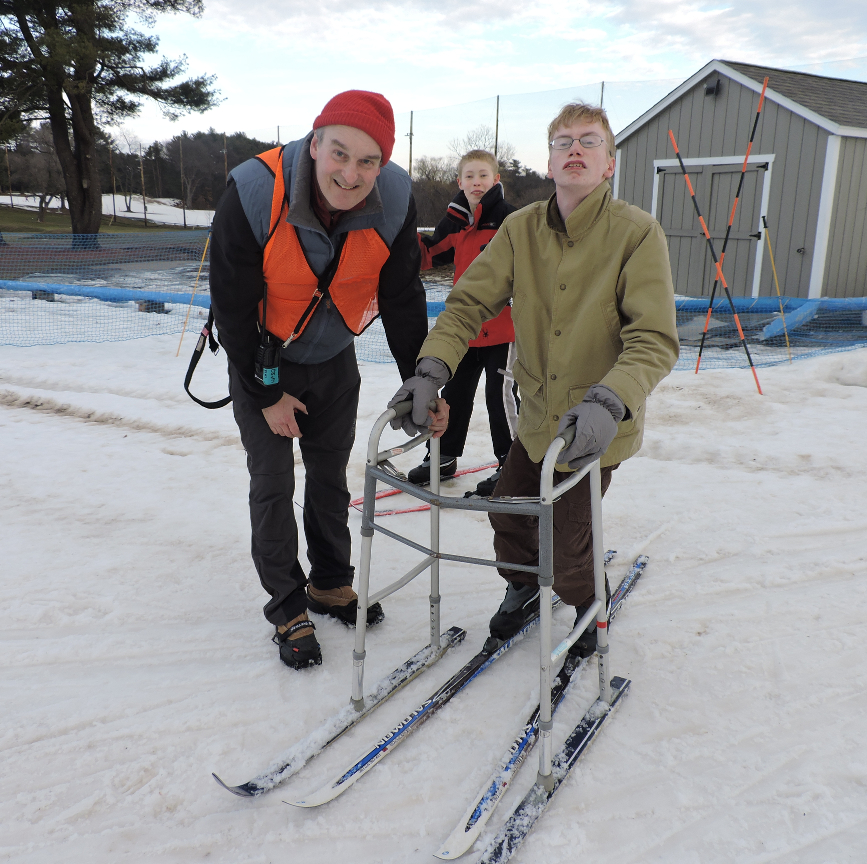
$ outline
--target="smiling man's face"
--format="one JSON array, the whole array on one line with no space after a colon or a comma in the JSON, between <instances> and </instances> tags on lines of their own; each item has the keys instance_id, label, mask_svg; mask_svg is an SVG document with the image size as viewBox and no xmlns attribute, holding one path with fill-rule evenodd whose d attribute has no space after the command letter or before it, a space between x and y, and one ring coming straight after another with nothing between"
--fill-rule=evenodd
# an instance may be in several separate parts
<instances>
[{"instance_id":1,"label":"smiling man's face","mask_svg":"<svg viewBox=\"0 0 867 864\"><path fill-rule=\"evenodd\" d=\"M366 198L373 188L376 178L379 174L382 157L382 151L374 139L366 133L353 127L336 125L323 128L321 143L318 134L314 134L310 146L310 153L315 163L316 179L331 211L349 210Z\"/></svg>"},{"instance_id":2,"label":"smiling man's face","mask_svg":"<svg viewBox=\"0 0 867 864\"><path fill-rule=\"evenodd\" d=\"M562 150L549 149L548 177L554 180L558 193L564 193L573 199L583 200L605 179L611 178L614 173L615 159L609 154L605 129L600 123L579 120L569 126L560 126L554 134L552 140L559 137L569 137L575 139L569 148ZM578 139L592 133L604 139L602 145L592 148L582 147Z\"/></svg>"}]
</instances>

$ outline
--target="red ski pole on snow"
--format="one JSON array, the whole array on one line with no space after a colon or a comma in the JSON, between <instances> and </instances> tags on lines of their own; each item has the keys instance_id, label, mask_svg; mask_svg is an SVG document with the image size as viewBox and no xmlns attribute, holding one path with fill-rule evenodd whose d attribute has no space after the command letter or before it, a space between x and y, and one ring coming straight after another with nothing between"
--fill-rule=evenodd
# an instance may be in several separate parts
<instances>
[{"instance_id":1,"label":"red ski pole on snow","mask_svg":"<svg viewBox=\"0 0 867 864\"><path fill-rule=\"evenodd\" d=\"M715 265L718 279L722 284L732 312L739 334L740 339L744 349L752 371L759 394L763 395L752 358L750 354L738 316L726 281L707 226L699 208L691 181L687 173L672 130L668 132L685 180L699 221L702 228Z\"/></svg>"},{"instance_id":2,"label":"red ski pole on snow","mask_svg":"<svg viewBox=\"0 0 867 864\"><path fill-rule=\"evenodd\" d=\"M765 76L755 118L750 137L732 209L726 230L719 261L721 267L723 263L729 238L743 185L748 162L762 108L769 79ZM700 363L707 334L719 278L714 280L706 318L700 344L695 372L698 373Z\"/></svg>"}]
</instances>

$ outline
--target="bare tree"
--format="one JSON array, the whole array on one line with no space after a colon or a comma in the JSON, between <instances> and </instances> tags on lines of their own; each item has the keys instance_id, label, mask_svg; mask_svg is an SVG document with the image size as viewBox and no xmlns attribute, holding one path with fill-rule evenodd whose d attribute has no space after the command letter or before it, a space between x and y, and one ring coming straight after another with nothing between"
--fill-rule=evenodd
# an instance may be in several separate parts
<instances>
[{"instance_id":1,"label":"bare tree","mask_svg":"<svg viewBox=\"0 0 867 864\"><path fill-rule=\"evenodd\" d=\"M449 149L456 159L460 159L467 152L474 149L486 150L494 154L496 143L496 155L501 165L511 163L516 154L515 146L503 140L495 141L495 131L489 126L483 124L471 130L462 138L454 138L449 143Z\"/></svg>"},{"instance_id":2,"label":"bare tree","mask_svg":"<svg viewBox=\"0 0 867 864\"><path fill-rule=\"evenodd\" d=\"M18 138L14 152L10 156L10 162L16 182L28 194L32 194L38 199L39 207L37 222L45 223L46 209L55 196L63 195L65 187L61 165L54 147L52 132L49 123L43 123L38 128L30 130Z\"/></svg>"},{"instance_id":3,"label":"bare tree","mask_svg":"<svg viewBox=\"0 0 867 864\"><path fill-rule=\"evenodd\" d=\"M414 181L432 181L449 183L455 180L457 173L457 160L449 157L435 157L421 156L414 165Z\"/></svg>"}]
</instances>

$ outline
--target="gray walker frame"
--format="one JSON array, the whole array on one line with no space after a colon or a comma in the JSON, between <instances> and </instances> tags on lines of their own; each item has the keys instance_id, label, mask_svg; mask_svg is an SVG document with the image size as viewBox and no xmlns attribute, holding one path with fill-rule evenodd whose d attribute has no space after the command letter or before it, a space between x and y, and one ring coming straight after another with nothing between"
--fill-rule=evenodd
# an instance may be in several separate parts
<instances>
[{"instance_id":1,"label":"gray walker frame","mask_svg":"<svg viewBox=\"0 0 867 864\"><path fill-rule=\"evenodd\" d=\"M609 705L613 702L610 674L602 524L601 470L597 459L555 487L553 477L558 455L574 438L574 427L553 440L543 459L539 497L470 499L440 495L439 470L432 470L429 491L399 478L380 466L392 458L418 446L430 438L430 466L439 466L441 443L428 432L414 437L404 445L380 451L381 434L392 419L410 412L412 402L404 402L384 412L376 421L370 434L366 462L361 534L362 542L357 591L358 605L353 667L351 703L359 711L363 709L363 684L367 611L369 606L387 597L407 584L426 569L430 568L430 648L435 651L441 647L440 622L439 561L450 561L536 573L540 590L540 758L537 782L549 791L554 787L551 692L553 668L595 618L597 627L597 650L600 700ZM595 600L567 637L552 652L553 593L553 504L566 492L577 484L586 474L590 474ZM537 516L539 528L539 563L536 567L440 552L440 513L442 508ZM375 498L377 480L430 505L430 548L426 547L375 523ZM369 591L372 539L377 531L422 553L425 557L398 580L370 596Z\"/></svg>"}]
</instances>

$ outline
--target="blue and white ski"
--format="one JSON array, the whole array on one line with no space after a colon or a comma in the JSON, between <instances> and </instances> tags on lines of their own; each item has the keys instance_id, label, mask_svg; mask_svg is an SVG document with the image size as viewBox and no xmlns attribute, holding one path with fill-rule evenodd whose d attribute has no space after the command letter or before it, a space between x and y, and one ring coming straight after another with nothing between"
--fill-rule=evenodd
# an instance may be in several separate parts
<instances>
[{"instance_id":1,"label":"blue and white ski","mask_svg":"<svg viewBox=\"0 0 867 864\"><path fill-rule=\"evenodd\" d=\"M611 679L612 699L611 705L598 701L593 704L569 736L552 762L553 788L549 791L535 783L479 859L477 864L505 864L520 846L574 765L627 692L631 682L614 675Z\"/></svg>"},{"instance_id":2,"label":"blue and white ski","mask_svg":"<svg viewBox=\"0 0 867 864\"><path fill-rule=\"evenodd\" d=\"M302 799L285 803L304 808L316 807L335 799L353 785L418 728L524 637L539 621L538 615L510 639L491 650L487 650L489 643L447 682L378 741L353 764L319 789ZM604 555L607 564L616 552L610 551ZM555 608L562 602L555 595L553 604Z\"/></svg>"},{"instance_id":3,"label":"blue and white ski","mask_svg":"<svg viewBox=\"0 0 867 864\"><path fill-rule=\"evenodd\" d=\"M437 662L452 648L460 644L466 636L466 631L458 627L453 627L441 636L441 645L437 650L427 646L412 657L379 682L371 693L364 698L364 707L360 712L350 705L326 720L314 731L283 754L268 769L251 780L236 786L230 786L214 773L213 778L226 790L242 797L255 797L271 790L295 774L312 759L387 700L399 690Z\"/></svg>"},{"instance_id":4,"label":"blue and white ski","mask_svg":"<svg viewBox=\"0 0 867 864\"><path fill-rule=\"evenodd\" d=\"M465 854L478 838L513 779L535 744L538 736L539 707L537 706L500 761L497 767L476 798L469 806L456 827L434 856L444 860L453 860ZM571 682L587 661L568 656L551 685L552 715L561 704ZM647 556L638 556L612 596L609 612L609 622L613 619L622 604L640 577L648 561Z\"/></svg>"}]
</instances>

